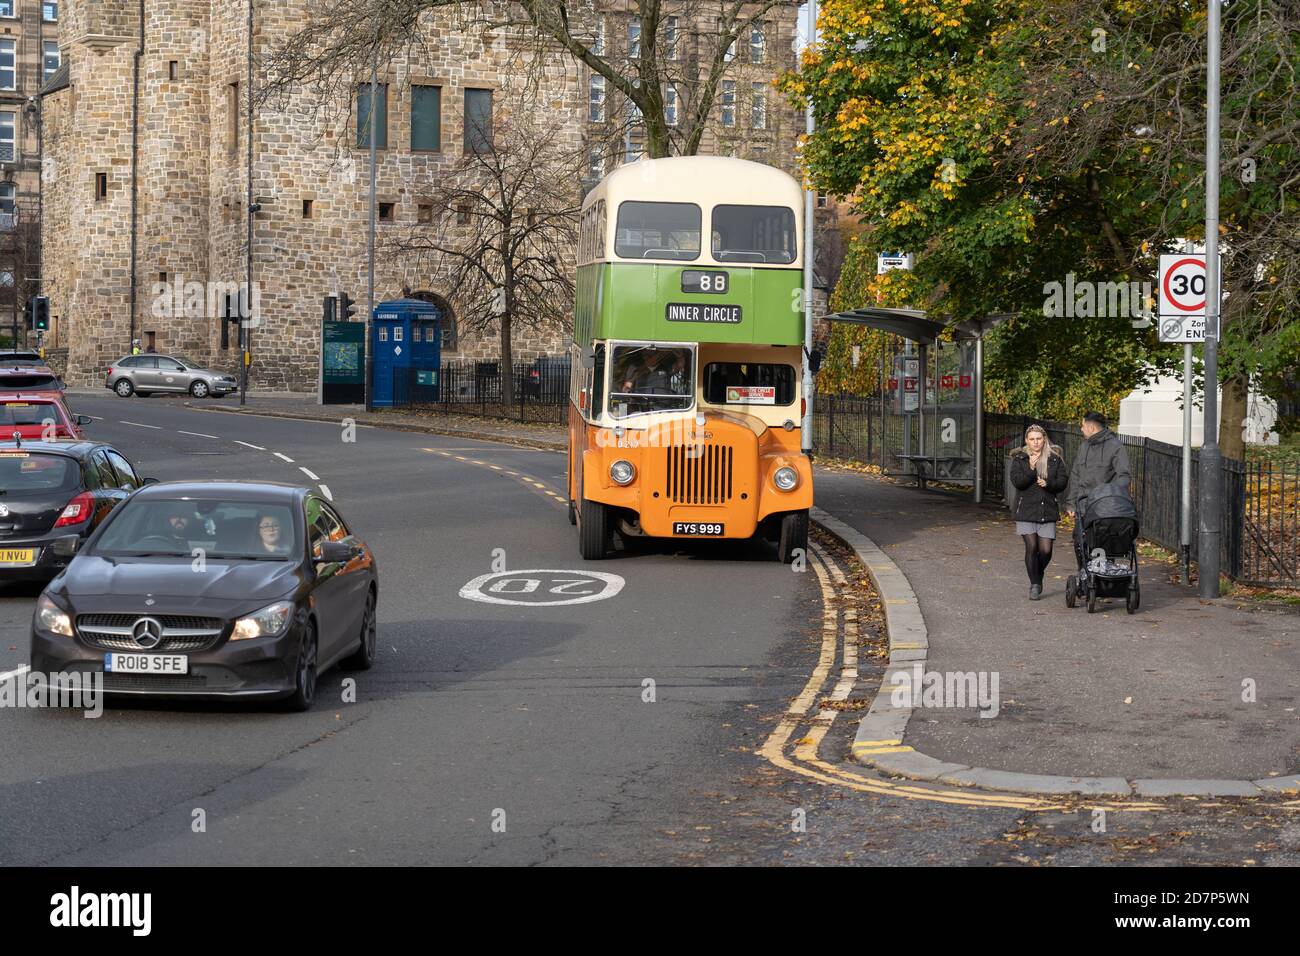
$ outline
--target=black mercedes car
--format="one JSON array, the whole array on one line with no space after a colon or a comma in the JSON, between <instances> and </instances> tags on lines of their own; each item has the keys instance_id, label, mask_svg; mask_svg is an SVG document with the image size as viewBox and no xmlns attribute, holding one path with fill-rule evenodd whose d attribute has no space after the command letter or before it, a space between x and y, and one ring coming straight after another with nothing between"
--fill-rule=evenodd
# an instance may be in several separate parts
<instances>
[{"instance_id":1,"label":"black mercedes car","mask_svg":"<svg viewBox=\"0 0 1300 956\"><path fill-rule=\"evenodd\" d=\"M354 669L370 669L376 654L377 567L370 549L354 536L335 506L308 488L264 482L203 481L154 483L136 492L110 516L38 599L33 622L31 667L41 673L103 671L105 692L169 697L286 698L291 710L311 708L318 676L337 662Z\"/></svg>"},{"instance_id":2,"label":"black mercedes car","mask_svg":"<svg viewBox=\"0 0 1300 956\"><path fill-rule=\"evenodd\" d=\"M130 493L152 479L141 479L133 465L113 446L99 442L84 441L64 442L0 442L0 581L52 579L69 563L76 549Z\"/></svg>"}]
</instances>

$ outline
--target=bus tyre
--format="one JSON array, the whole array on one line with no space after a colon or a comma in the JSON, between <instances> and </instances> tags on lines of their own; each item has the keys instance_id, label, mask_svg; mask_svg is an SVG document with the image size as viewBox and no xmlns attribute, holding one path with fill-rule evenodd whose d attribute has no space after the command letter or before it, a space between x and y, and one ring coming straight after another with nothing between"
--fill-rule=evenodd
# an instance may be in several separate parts
<instances>
[{"instance_id":1,"label":"bus tyre","mask_svg":"<svg viewBox=\"0 0 1300 956\"><path fill-rule=\"evenodd\" d=\"M809 517L807 509L786 514L782 517L778 547L778 560L785 565L793 562L796 550L807 553Z\"/></svg>"},{"instance_id":2,"label":"bus tyre","mask_svg":"<svg viewBox=\"0 0 1300 956\"><path fill-rule=\"evenodd\" d=\"M577 522L579 534L581 555L584 560L601 560L606 557L609 545L608 509L604 504L582 498Z\"/></svg>"},{"instance_id":3,"label":"bus tyre","mask_svg":"<svg viewBox=\"0 0 1300 956\"><path fill-rule=\"evenodd\" d=\"M574 502L571 498L568 502L568 520L571 525L576 525L578 520L577 515L577 510Z\"/></svg>"}]
</instances>

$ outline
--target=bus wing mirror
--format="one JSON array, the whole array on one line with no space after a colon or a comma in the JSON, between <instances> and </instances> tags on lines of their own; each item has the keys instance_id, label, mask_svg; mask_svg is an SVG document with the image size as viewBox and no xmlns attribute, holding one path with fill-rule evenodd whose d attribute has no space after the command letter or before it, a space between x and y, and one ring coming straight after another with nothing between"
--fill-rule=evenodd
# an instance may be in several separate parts
<instances>
[{"instance_id":1,"label":"bus wing mirror","mask_svg":"<svg viewBox=\"0 0 1300 956\"><path fill-rule=\"evenodd\" d=\"M823 354L820 349L814 348L809 352L808 359L809 370L814 374L819 373L823 358Z\"/></svg>"},{"instance_id":2,"label":"bus wing mirror","mask_svg":"<svg viewBox=\"0 0 1300 956\"><path fill-rule=\"evenodd\" d=\"M595 348L590 346L586 346L582 348L580 357L582 367L588 369L594 368L595 362Z\"/></svg>"}]
</instances>

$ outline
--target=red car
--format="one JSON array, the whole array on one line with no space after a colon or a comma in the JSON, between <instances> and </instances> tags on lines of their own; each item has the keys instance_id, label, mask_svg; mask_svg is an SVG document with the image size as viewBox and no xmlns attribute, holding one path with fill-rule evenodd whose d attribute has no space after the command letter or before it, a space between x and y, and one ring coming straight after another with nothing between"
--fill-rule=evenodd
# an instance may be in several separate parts
<instances>
[{"instance_id":1,"label":"red car","mask_svg":"<svg viewBox=\"0 0 1300 956\"><path fill-rule=\"evenodd\" d=\"M56 439L85 439L83 426L90 423L90 417L71 414L62 400L47 394L34 394L18 393L0 396L0 440L11 440L16 433L22 440L33 441Z\"/></svg>"}]
</instances>

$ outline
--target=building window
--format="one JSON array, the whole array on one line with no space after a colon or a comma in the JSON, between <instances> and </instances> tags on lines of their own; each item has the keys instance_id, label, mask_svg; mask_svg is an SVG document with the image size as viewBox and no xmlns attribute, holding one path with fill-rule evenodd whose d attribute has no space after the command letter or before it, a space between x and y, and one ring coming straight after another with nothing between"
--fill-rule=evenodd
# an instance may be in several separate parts
<instances>
[{"instance_id":1,"label":"building window","mask_svg":"<svg viewBox=\"0 0 1300 956\"><path fill-rule=\"evenodd\" d=\"M371 94L370 84L366 83L358 87L357 102L357 133L356 146L360 149L368 149L371 142L370 116L371 110L370 104ZM378 115L374 132L377 149L387 149L387 84L378 84Z\"/></svg>"},{"instance_id":2,"label":"building window","mask_svg":"<svg viewBox=\"0 0 1300 956\"><path fill-rule=\"evenodd\" d=\"M626 138L624 156L624 163L631 163L639 161L642 157L644 153L644 146L639 138L629 134Z\"/></svg>"},{"instance_id":3,"label":"building window","mask_svg":"<svg viewBox=\"0 0 1300 956\"><path fill-rule=\"evenodd\" d=\"M466 225L470 223L471 219L471 205L467 202L457 203L456 210L456 222L460 225Z\"/></svg>"},{"instance_id":4,"label":"building window","mask_svg":"<svg viewBox=\"0 0 1300 956\"><path fill-rule=\"evenodd\" d=\"M725 52L724 57L724 62L730 62L734 60L736 56L736 40L733 39ZM726 28L722 19L720 17L717 21L717 30L719 35L722 36L726 34Z\"/></svg>"},{"instance_id":5,"label":"building window","mask_svg":"<svg viewBox=\"0 0 1300 956\"><path fill-rule=\"evenodd\" d=\"M601 122L605 121L606 83L605 77L598 75L591 75L589 83L589 118L591 122Z\"/></svg>"},{"instance_id":6,"label":"building window","mask_svg":"<svg viewBox=\"0 0 1300 956\"><path fill-rule=\"evenodd\" d=\"M734 80L722 80L721 85L721 124L726 127L731 127L735 125L736 84Z\"/></svg>"},{"instance_id":7,"label":"building window","mask_svg":"<svg viewBox=\"0 0 1300 956\"><path fill-rule=\"evenodd\" d=\"M58 2L43 2L42 17L45 22L56 22L58 18Z\"/></svg>"},{"instance_id":8,"label":"building window","mask_svg":"<svg viewBox=\"0 0 1300 956\"><path fill-rule=\"evenodd\" d=\"M310 199L302 199L302 219L312 219L314 212L314 201Z\"/></svg>"},{"instance_id":9,"label":"building window","mask_svg":"<svg viewBox=\"0 0 1300 956\"><path fill-rule=\"evenodd\" d=\"M456 351L458 348L458 339L456 323L454 318L449 315L444 315L440 323L441 343L441 351Z\"/></svg>"},{"instance_id":10,"label":"building window","mask_svg":"<svg viewBox=\"0 0 1300 956\"><path fill-rule=\"evenodd\" d=\"M413 86L412 91L412 109L411 148L415 150L438 151L441 147L441 88L437 86Z\"/></svg>"},{"instance_id":11,"label":"building window","mask_svg":"<svg viewBox=\"0 0 1300 956\"><path fill-rule=\"evenodd\" d=\"M0 39L0 89L11 90L16 89L16 70L15 66L16 48L16 41L12 39Z\"/></svg>"},{"instance_id":12,"label":"building window","mask_svg":"<svg viewBox=\"0 0 1300 956\"><path fill-rule=\"evenodd\" d=\"M678 16L669 16L665 19L664 40L665 59L672 61L678 59Z\"/></svg>"},{"instance_id":13,"label":"building window","mask_svg":"<svg viewBox=\"0 0 1300 956\"><path fill-rule=\"evenodd\" d=\"M0 162L16 162L16 113L9 111L0 111Z\"/></svg>"},{"instance_id":14,"label":"building window","mask_svg":"<svg viewBox=\"0 0 1300 956\"><path fill-rule=\"evenodd\" d=\"M751 83L751 125L753 129L766 129L767 111L766 84L759 82Z\"/></svg>"},{"instance_id":15,"label":"building window","mask_svg":"<svg viewBox=\"0 0 1300 956\"><path fill-rule=\"evenodd\" d=\"M629 58L639 58L641 54L641 25L638 18L634 17L629 19L627 27L628 55Z\"/></svg>"},{"instance_id":16,"label":"building window","mask_svg":"<svg viewBox=\"0 0 1300 956\"><path fill-rule=\"evenodd\" d=\"M827 208L828 203L826 194L817 193L816 204L818 208Z\"/></svg>"},{"instance_id":17,"label":"building window","mask_svg":"<svg viewBox=\"0 0 1300 956\"><path fill-rule=\"evenodd\" d=\"M378 202L378 218L380 222L395 222L395 203L391 202Z\"/></svg>"},{"instance_id":18,"label":"building window","mask_svg":"<svg viewBox=\"0 0 1300 956\"><path fill-rule=\"evenodd\" d=\"M168 64L168 80L174 82L179 79L179 61L171 60ZM56 48L57 50L57 44L54 44Z\"/></svg>"},{"instance_id":19,"label":"building window","mask_svg":"<svg viewBox=\"0 0 1300 956\"><path fill-rule=\"evenodd\" d=\"M43 77L46 82L57 72L61 64L61 56L57 41L43 41Z\"/></svg>"},{"instance_id":20,"label":"building window","mask_svg":"<svg viewBox=\"0 0 1300 956\"><path fill-rule=\"evenodd\" d=\"M765 62L766 47L766 40L763 28L760 24L755 24L751 27L750 38L750 59L752 63L761 63Z\"/></svg>"},{"instance_id":21,"label":"building window","mask_svg":"<svg viewBox=\"0 0 1300 956\"><path fill-rule=\"evenodd\" d=\"M596 182L604 178L605 173L605 159L603 147L598 146L593 146L589 148L588 157L588 170L590 179Z\"/></svg>"},{"instance_id":22,"label":"building window","mask_svg":"<svg viewBox=\"0 0 1300 956\"><path fill-rule=\"evenodd\" d=\"M12 183L0 183L0 230L11 231L15 228L16 216L16 185Z\"/></svg>"},{"instance_id":23,"label":"building window","mask_svg":"<svg viewBox=\"0 0 1300 956\"><path fill-rule=\"evenodd\" d=\"M464 95L465 137L465 153L486 153L491 151L493 142L492 127L492 91L488 89L465 89Z\"/></svg>"},{"instance_id":24,"label":"building window","mask_svg":"<svg viewBox=\"0 0 1300 956\"><path fill-rule=\"evenodd\" d=\"M606 29L606 23L604 15L597 18L597 20L591 46L591 52L597 55L603 55L605 51Z\"/></svg>"},{"instance_id":25,"label":"building window","mask_svg":"<svg viewBox=\"0 0 1300 956\"><path fill-rule=\"evenodd\" d=\"M239 93L240 85L237 81L228 85L227 90L227 111L228 129L227 134L228 152L231 156L238 154L240 137L239 108L240 100Z\"/></svg>"},{"instance_id":26,"label":"building window","mask_svg":"<svg viewBox=\"0 0 1300 956\"><path fill-rule=\"evenodd\" d=\"M100 201L107 198L108 190L108 174L103 172L95 173L95 200Z\"/></svg>"},{"instance_id":27,"label":"building window","mask_svg":"<svg viewBox=\"0 0 1300 956\"><path fill-rule=\"evenodd\" d=\"M0 0L0 17L4 17L11 18L15 16L14 5L13 0Z\"/></svg>"},{"instance_id":28,"label":"building window","mask_svg":"<svg viewBox=\"0 0 1300 956\"><path fill-rule=\"evenodd\" d=\"M417 224L432 224L433 218L433 208L432 204L425 203L417 204Z\"/></svg>"},{"instance_id":29,"label":"building window","mask_svg":"<svg viewBox=\"0 0 1300 956\"><path fill-rule=\"evenodd\" d=\"M665 124L670 127L676 127L678 122L678 92L675 85L669 83L665 89L664 112Z\"/></svg>"}]
</instances>

